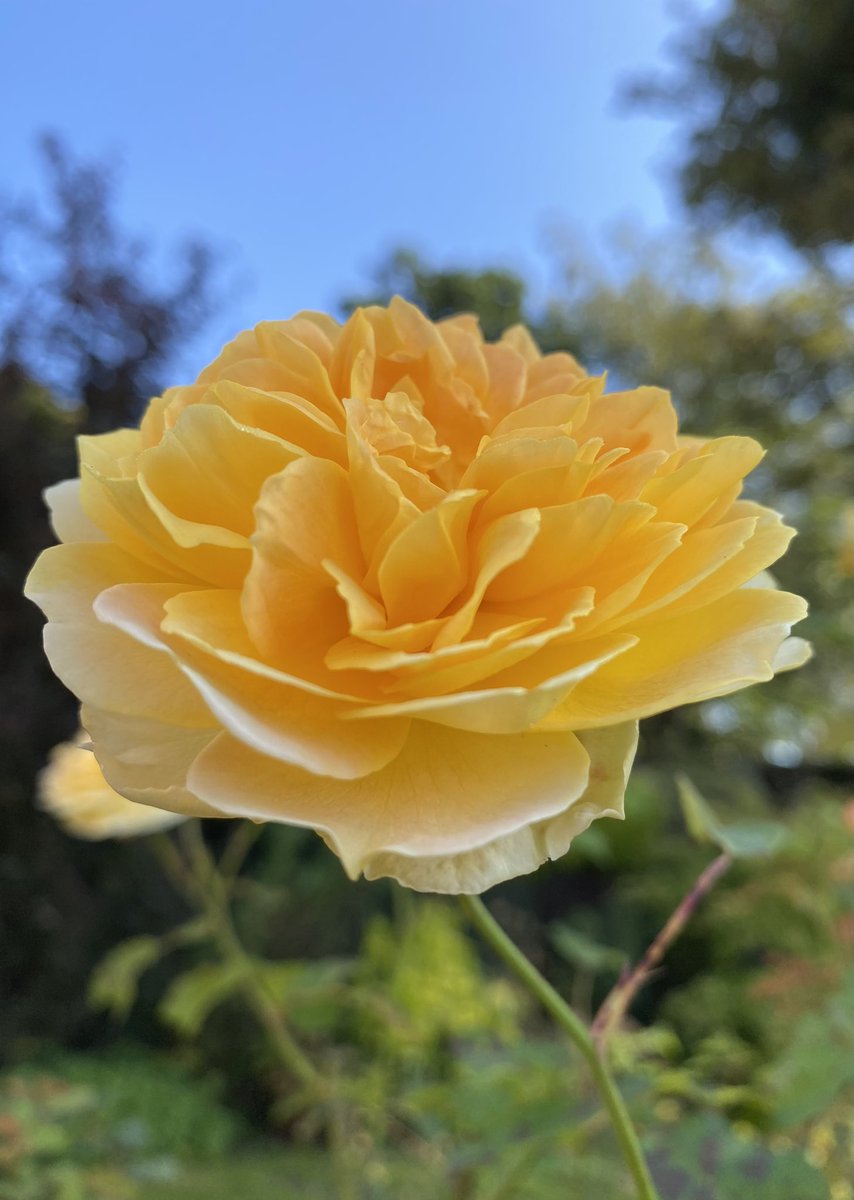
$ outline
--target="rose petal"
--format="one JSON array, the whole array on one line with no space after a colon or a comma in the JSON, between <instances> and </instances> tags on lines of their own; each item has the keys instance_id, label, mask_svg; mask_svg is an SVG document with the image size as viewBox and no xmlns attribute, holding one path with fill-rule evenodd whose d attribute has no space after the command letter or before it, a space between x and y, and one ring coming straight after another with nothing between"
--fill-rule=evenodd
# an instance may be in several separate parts
<instances>
[{"instance_id":1,"label":"rose petal","mask_svg":"<svg viewBox=\"0 0 854 1200\"><path fill-rule=\"evenodd\" d=\"M163 576L108 543L76 543L52 547L41 555L29 577L25 593L42 607L49 619L44 635L46 652L56 674L83 702L124 713L158 715L179 725L197 728L211 725L209 712L171 661L169 655L141 644L97 619L93 606L101 593L120 581L147 577L153 581L150 586L172 595L184 585L158 582Z\"/></svg>"},{"instance_id":2,"label":"rose petal","mask_svg":"<svg viewBox=\"0 0 854 1200\"><path fill-rule=\"evenodd\" d=\"M385 852L372 856L365 869L367 879L391 876L403 885L419 891L452 894L478 894L503 881L536 870L545 860L558 858L566 853L573 839L599 817L624 818L623 799L638 739L637 722L586 732L578 737L590 757L589 782L582 795L556 816L502 836L482 847L459 854L430 857L415 857Z\"/></svg>"},{"instance_id":3,"label":"rose petal","mask_svg":"<svg viewBox=\"0 0 854 1200\"><path fill-rule=\"evenodd\" d=\"M718 600L714 605L685 614L672 614L659 625L642 626L639 644L604 667L593 676L582 682L552 714L577 729L592 728L614 723L615 719L644 717L683 704L720 696L773 676L772 662L791 625L806 616L806 604L800 597L787 593L743 588Z\"/></svg>"},{"instance_id":4,"label":"rose petal","mask_svg":"<svg viewBox=\"0 0 854 1200\"><path fill-rule=\"evenodd\" d=\"M224 815L201 800L187 787L187 774L195 758L218 734L217 727L200 730L181 728L152 717L141 717L84 706L81 716L96 748L96 755L105 779L118 793L134 803L186 816L219 817Z\"/></svg>"},{"instance_id":5,"label":"rose petal","mask_svg":"<svg viewBox=\"0 0 854 1200\"><path fill-rule=\"evenodd\" d=\"M58 539L63 543L82 542L99 542L107 540L103 531L91 520L82 507L79 478L74 478L56 484L44 490L44 498L49 510L51 525Z\"/></svg>"},{"instance_id":6,"label":"rose petal","mask_svg":"<svg viewBox=\"0 0 854 1200\"><path fill-rule=\"evenodd\" d=\"M230 813L297 824L317 829L333 844L351 877L356 877L377 854L388 852L415 857L460 854L557 814L582 795L588 781L588 755L572 733L483 736L415 722L401 754L382 770L361 780L342 782L314 775L263 757L224 733L199 756L190 772L190 785L203 800Z\"/></svg>"}]
</instances>

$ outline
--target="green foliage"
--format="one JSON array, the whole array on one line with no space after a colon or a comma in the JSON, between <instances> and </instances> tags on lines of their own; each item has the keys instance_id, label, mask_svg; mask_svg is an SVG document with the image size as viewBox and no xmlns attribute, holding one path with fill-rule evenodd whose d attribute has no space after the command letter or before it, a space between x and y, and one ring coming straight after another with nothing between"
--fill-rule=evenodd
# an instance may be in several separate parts
<instances>
[{"instance_id":1,"label":"green foliage","mask_svg":"<svg viewBox=\"0 0 854 1200\"><path fill-rule=\"evenodd\" d=\"M854 979L849 977L838 992L818 1011L805 1013L797 1023L786 1045L765 1072L765 1083L774 1099L774 1124L784 1130L819 1118L830 1109L840 1095L854 1091L854 1029L851 1022L851 1012L854 1007Z\"/></svg>"},{"instance_id":2,"label":"green foliage","mask_svg":"<svg viewBox=\"0 0 854 1200\"><path fill-rule=\"evenodd\" d=\"M180 1160L219 1158L230 1151L245 1131L243 1121L222 1105L214 1076L198 1078L176 1059L128 1046L119 1046L107 1055L64 1054L45 1058L45 1070L72 1086L83 1088L98 1097L99 1125L111 1136L120 1137L129 1149L149 1160L171 1157Z\"/></svg>"},{"instance_id":3,"label":"green foliage","mask_svg":"<svg viewBox=\"0 0 854 1200\"><path fill-rule=\"evenodd\" d=\"M158 1006L158 1016L179 1035L190 1038L197 1036L210 1013L216 1008L234 995L242 986L246 968L241 963L227 962L206 962L182 972L173 982Z\"/></svg>"},{"instance_id":4,"label":"green foliage","mask_svg":"<svg viewBox=\"0 0 854 1200\"><path fill-rule=\"evenodd\" d=\"M89 986L89 999L93 1007L107 1010L115 1017L122 1019L128 1015L137 995L140 976L161 956L161 940L148 934L121 942L102 959L93 972Z\"/></svg>"},{"instance_id":5,"label":"green foliage","mask_svg":"<svg viewBox=\"0 0 854 1200\"><path fill-rule=\"evenodd\" d=\"M298 961L276 962L255 960L254 968L271 996L292 1023L302 1032L311 1036L331 1036L341 1027L344 1008L352 1001L352 990L349 985L357 965L352 959L329 958L310 961Z\"/></svg>"},{"instance_id":6,"label":"green foliage","mask_svg":"<svg viewBox=\"0 0 854 1200\"><path fill-rule=\"evenodd\" d=\"M676 44L678 75L673 83L654 82L634 88L637 99L662 106L685 121L684 136L682 183L686 201L719 221L734 217L758 217L765 225L782 231L796 246L810 249L854 240L854 88L850 68L850 48L854 40L854 10L848 0L819 0L805 5L796 0L735 0L699 25L695 13Z\"/></svg>"},{"instance_id":7,"label":"green foliage","mask_svg":"<svg viewBox=\"0 0 854 1200\"><path fill-rule=\"evenodd\" d=\"M752 1200L830 1200L830 1193L826 1182L815 1168L811 1167L796 1150L775 1152L749 1138L739 1138L721 1117L705 1115L681 1121L678 1126L664 1127L649 1138L650 1167L654 1178L663 1195L689 1200L740 1200L749 1195Z\"/></svg>"},{"instance_id":8,"label":"green foliage","mask_svg":"<svg viewBox=\"0 0 854 1200\"><path fill-rule=\"evenodd\" d=\"M604 970L620 970L626 962L626 956L620 951L612 947L600 944L584 933L572 928L567 923L555 922L549 928L549 935L552 943L558 954L578 970L595 975Z\"/></svg>"},{"instance_id":9,"label":"green foliage","mask_svg":"<svg viewBox=\"0 0 854 1200\"><path fill-rule=\"evenodd\" d=\"M174 279L165 285L150 273L142 243L117 220L111 174L103 166L78 160L54 138L44 144L45 185L36 196L0 196L0 664L0 692L4 713L0 728L0 935L4 950L0 986L0 1046L12 1052L17 1041L35 1037L80 1038L92 1022L85 1005L86 983L92 965L118 940L172 926L181 911L135 850L119 844L86 845L63 834L33 803L36 776L52 746L74 734L78 705L46 665L42 647L41 615L22 595L24 580L39 552L55 541L41 493L47 487L76 473L75 436L128 424L167 375L186 338L201 328L213 307L211 255L197 244L178 256Z\"/></svg>"},{"instance_id":10,"label":"green foliage","mask_svg":"<svg viewBox=\"0 0 854 1200\"><path fill-rule=\"evenodd\" d=\"M786 841L788 831L781 822L753 820L727 824L721 823L697 788L686 775L680 774L676 780L679 798L688 830L695 841L715 844L724 852L733 858L748 858L767 857L774 854Z\"/></svg>"},{"instance_id":11,"label":"green foliage","mask_svg":"<svg viewBox=\"0 0 854 1200\"><path fill-rule=\"evenodd\" d=\"M517 274L508 270L492 269L473 271L456 268L444 270L436 270L427 265L415 252L399 248L375 272L373 294L360 297L347 297L340 306L348 312L358 306L386 302L391 295L400 295L417 304L436 321L464 312L476 313L486 336L495 340L506 328L523 321L526 286Z\"/></svg>"},{"instance_id":12,"label":"green foliage","mask_svg":"<svg viewBox=\"0 0 854 1200\"><path fill-rule=\"evenodd\" d=\"M359 1034L368 1045L401 1062L429 1062L450 1038L495 1036L505 1040L517 1037L519 1006L515 991L502 981L486 981L472 945L462 929L456 910L446 902L426 900L411 906L396 924L382 917L374 918L366 930L358 982L386 1002L363 1007Z\"/></svg>"},{"instance_id":13,"label":"green foliage","mask_svg":"<svg viewBox=\"0 0 854 1200\"><path fill-rule=\"evenodd\" d=\"M179 1163L196 1157L217 1158L232 1147L241 1130L240 1122L218 1105L209 1084L197 1083L172 1062L125 1055L105 1059L77 1056L58 1057L42 1071L32 1069L0 1075L0 1200L133 1200L143 1194L141 1180L179 1172Z\"/></svg>"}]
</instances>

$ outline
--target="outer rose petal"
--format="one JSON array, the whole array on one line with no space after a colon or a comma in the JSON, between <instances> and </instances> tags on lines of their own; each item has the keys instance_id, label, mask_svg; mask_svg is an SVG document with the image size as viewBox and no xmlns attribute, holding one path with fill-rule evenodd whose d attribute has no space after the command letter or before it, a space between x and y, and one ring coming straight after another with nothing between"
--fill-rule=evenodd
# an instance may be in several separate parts
<instances>
[{"instance_id":1,"label":"outer rose petal","mask_svg":"<svg viewBox=\"0 0 854 1200\"><path fill-rule=\"evenodd\" d=\"M80 745L89 738L82 730L77 742L58 744L51 753L49 764L39 775L38 788L40 805L60 822L67 832L74 836L90 840L118 837L140 836L171 827L182 820L181 816L131 802L115 791L106 781L93 753Z\"/></svg>"},{"instance_id":2,"label":"outer rose petal","mask_svg":"<svg viewBox=\"0 0 854 1200\"><path fill-rule=\"evenodd\" d=\"M312 827L333 845L351 878L369 870L373 875L389 873L375 867L387 855L410 862L460 857L562 814L586 792L589 773L589 754L573 733L490 736L466 733L416 721L402 753L383 770L359 780L344 782L311 774L260 755L224 733L201 754L189 772L189 785L205 802L234 814ZM523 837L520 865L510 870L503 843L489 869L486 858L478 865L479 879L489 875L490 883L530 869L531 856ZM462 872L455 883L449 875L444 890L459 891L475 883ZM396 870L397 878L418 889L417 866L412 881ZM423 887L434 890L433 880Z\"/></svg>"},{"instance_id":3,"label":"outer rose petal","mask_svg":"<svg viewBox=\"0 0 854 1200\"><path fill-rule=\"evenodd\" d=\"M811 644L804 639L796 636L792 636L785 639L779 648L771 665L775 674L799 668L807 663L813 657L813 650Z\"/></svg>"},{"instance_id":4,"label":"outer rose petal","mask_svg":"<svg viewBox=\"0 0 854 1200\"><path fill-rule=\"evenodd\" d=\"M80 492L81 486L79 477L63 481L45 489L44 498L49 510L51 525L59 540L64 543L106 541L106 536L100 528L94 524L82 507Z\"/></svg>"},{"instance_id":5,"label":"outer rose petal","mask_svg":"<svg viewBox=\"0 0 854 1200\"><path fill-rule=\"evenodd\" d=\"M384 766L402 749L408 730L407 718L382 719L368 732L339 721L344 706L340 697L324 695L246 655L245 634L240 623L239 597L234 593L209 590L175 595L168 585L121 585L103 592L96 601L96 614L144 644L164 651L191 682L216 719L237 738L264 754L317 773L345 779L363 776Z\"/></svg>"},{"instance_id":6,"label":"outer rose petal","mask_svg":"<svg viewBox=\"0 0 854 1200\"><path fill-rule=\"evenodd\" d=\"M576 730L606 726L616 719L641 718L684 704L725 695L751 684L773 678L773 662L793 623L806 616L806 601L789 593L742 588L710 606L643 627L639 643L579 685L556 711L544 720L543 727L569 725Z\"/></svg>"},{"instance_id":7,"label":"outer rose petal","mask_svg":"<svg viewBox=\"0 0 854 1200\"><path fill-rule=\"evenodd\" d=\"M533 871L548 859L556 859L566 853L573 839L599 817L624 818L623 802L625 790L638 741L638 722L629 722L612 728L586 731L578 737L590 757L589 783L583 794L558 815L498 838L483 847L457 855L430 857L416 857L387 853L373 855L365 869L367 879L390 876L405 886L421 891L451 894L477 894L505 880Z\"/></svg>"},{"instance_id":8,"label":"outer rose petal","mask_svg":"<svg viewBox=\"0 0 854 1200\"><path fill-rule=\"evenodd\" d=\"M217 815L190 793L185 786L188 763L218 731L210 711L171 659L153 640L142 643L97 619L94 606L102 593L126 580L147 579L156 590L171 595L181 587L163 581L163 575L109 543L95 542L54 546L41 555L27 581L26 594L37 601L50 619L44 633L46 652L56 673L90 709L86 713L86 726L97 744L97 756L110 786L132 801L188 815Z\"/></svg>"},{"instance_id":9,"label":"outer rose petal","mask_svg":"<svg viewBox=\"0 0 854 1200\"><path fill-rule=\"evenodd\" d=\"M145 718L83 706L82 717L96 745L96 757L107 781L120 794L136 804L187 816L222 817L222 813L199 800L187 786L187 772L197 756L217 734L217 729L188 729L164 723L152 718Z\"/></svg>"},{"instance_id":10,"label":"outer rose petal","mask_svg":"<svg viewBox=\"0 0 854 1200\"><path fill-rule=\"evenodd\" d=\"M95 616L94 603L101 592L118 583L143 580L175 592L181 588L164 582L164 576L109 543L78 543L51 547L40 556L27 581L26 594L40 605L50 620L44 632L46 652L56 674L82 701L106 710L152 716L190 728L208 727L212 724L208 710L168 657L136 642L121 631L101 623Z\"/></svg>"}]
</instances>

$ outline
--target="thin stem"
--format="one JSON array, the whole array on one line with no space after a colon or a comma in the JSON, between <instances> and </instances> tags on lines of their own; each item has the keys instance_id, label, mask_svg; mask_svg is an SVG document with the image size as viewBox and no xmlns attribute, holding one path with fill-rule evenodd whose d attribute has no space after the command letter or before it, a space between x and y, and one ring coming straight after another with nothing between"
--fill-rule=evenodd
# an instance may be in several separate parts
<instances>
[{"instance_id":1,"label":"thin stem","mask_svg":"<svg viewBox=\"0 0 854 1200\"><path fill-rule=\"evenodd\" d=\"M236 828L230 837L220 857L217 868L220 876L224 878L228 884L232 885L242 868L250 851L259 837L264 827L262 823L248 820L238 821Z\"/></svg>"},{"instance_id":2,"label":"thin stem","mask_svg":"<svg viewBox=\"0 0 854 1200\"><path fill-rule=\"evenodd\" d=\"M211 933L224 959L238 967L242 990L247 1001L284 1066L317 1097L325 1092L324 1079L295 1040L283 1018L275 999L251 956L245 951L233 923L228 902L228 885L222 878L204 840L199 823L191 820L180 828L179 834L189 861L191 874L188 883L193 897L210 921Z\"/></svg>"},{"instance_id":3,"label":"thin stem","mask_svg":"<svg viewBox=\"0 0 854 1200\"><path fill-rule=\"evenodd\" d=\"M574 1043L588 1064L598 1091L609 1115L627 1166L635 1184L639 1200L659 1200L644 1158L640 1143L627 1108L604 1061L584 1024L556 991L525 956L495 920L478 896L460 896L461 905L472 923L492 948Z\"/></svg>"},{"instance_id":4,"label":"thin stem","mask_svg":"<svg viewBox=\"0 0 854 1200\"><path fill-rule=\"evenodd\" d=\"M702 873L684 897L634 968L623 974L601 1005L592 1024L591 1031L594 1040L602 1047L613 1030L619 1026L638 992L683 929L700 902L720 877L731 866L732 860L729 854L723 852Z\"/></svg>"}]
</instances>

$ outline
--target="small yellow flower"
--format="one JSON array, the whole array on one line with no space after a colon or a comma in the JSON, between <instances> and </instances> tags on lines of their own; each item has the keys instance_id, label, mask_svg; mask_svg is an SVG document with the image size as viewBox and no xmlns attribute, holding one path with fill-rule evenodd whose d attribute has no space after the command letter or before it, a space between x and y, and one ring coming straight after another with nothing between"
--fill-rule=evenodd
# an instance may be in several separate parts
<instances>
[{"instance_id":1,"label":"small yellow flower","mask_svg":"<svg viewBox=\"0 0 854 1200\"><path fill-rule=\"evenodd\" d=\"M41 807L53 815L71 835L88 840L99 840L111 837L124 838L144 835L171 827L183 819L180 815L130 801L121 796L107 783L92 751L88 747L88 734L81 730L77 740L56 746L51 753L48 766L41 772L38 782L38 793Z\"/></svg>"},{"instance_id":2,"label":"small yellow flower","mask_svg":"<svg viewBox=\"0 0 854 1200\"><path fill-rule=\"evenodd\" d=\"M173 388L151 402L139 428L79 439L80 479L60 484L47 495L62 545L44 552L29 578L28 593L48 615L46 649L56 672L77 695L108 781L128 799L188 814L244 816L314 827L340 857L350 875L389 876L426 891L477 892L558 856L597 816L620 816L640 717L734 691L804 660L804 645L787 633L806 614L803 600L769 586L762 572L783 553L792 535L776 513L739 497L743 480L764 453L750 437L682 438L669 395L654 387L611 393L566 353L544 355L518 326L490 345L469 315L434 323L398 298L388 306L357 310L344 325L314 312L240 333L191 386Z\"/></svg>"}]
</instances>

